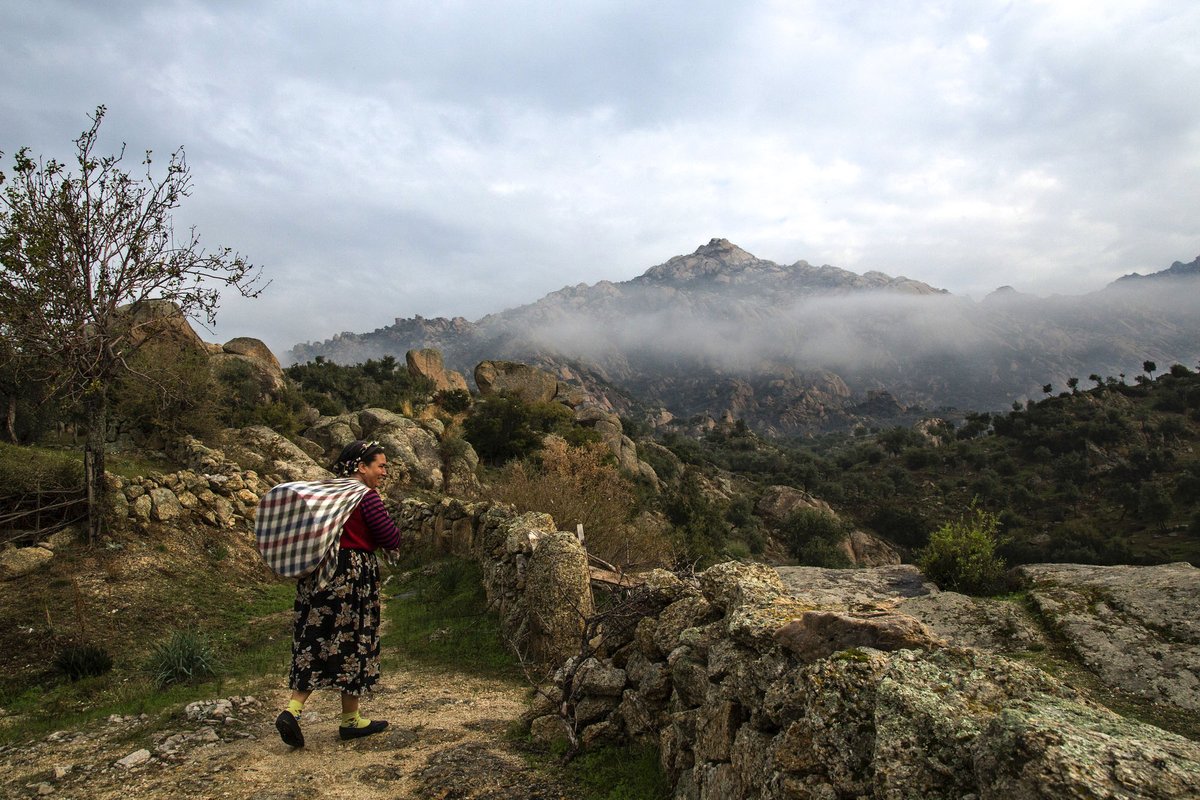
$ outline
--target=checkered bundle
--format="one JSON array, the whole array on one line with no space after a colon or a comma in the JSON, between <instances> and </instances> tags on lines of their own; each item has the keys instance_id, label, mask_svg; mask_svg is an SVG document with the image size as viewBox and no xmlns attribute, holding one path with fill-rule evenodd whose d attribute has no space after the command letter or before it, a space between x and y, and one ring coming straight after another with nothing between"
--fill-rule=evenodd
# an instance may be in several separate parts
<instances>
[{"instance_id":1,"label":"checkered bundle","mask_svg":"<svg viewBox=\"0 0 1200 800\"><path fill-rule=\"evenodd\" d=\"M320 567L319 587L327 584L336 566L336 552L344 524L369 489L365 484L353 479L337 479L316 482L301 481L279 484L262 497L258 505L255 520L256 547L272 571L284 577L301 577L311 574Z\"/></svg>"}]
</instances>

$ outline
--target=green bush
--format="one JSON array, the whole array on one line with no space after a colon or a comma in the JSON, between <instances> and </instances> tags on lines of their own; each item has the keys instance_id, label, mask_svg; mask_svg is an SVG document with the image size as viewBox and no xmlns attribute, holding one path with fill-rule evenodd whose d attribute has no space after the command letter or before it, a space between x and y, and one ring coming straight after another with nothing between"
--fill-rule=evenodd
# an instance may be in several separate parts
<instances>
[{"instance_id":1,"label":"green bush","mask_svg":"<svg viewBox=\"0 0 1200 800\"><path fill-rule=\"evenodd\" d=\"M946 522L931 534L928 545L917 553L917 563L924 574L942 588L973 594L993 593L1002 589L1005 561L995 553L999 540L1000 519L998 515L973 505L958 519Z\"/></svg>"},{"instance_id":2,"label":"green bush","mask_svg":"<svg viewBox=\"0 0 1200 800\"><path fill-rule=\"evenodd\" d=\"M842 568L851 566L851 559L840 546L848 531L846 524L829 513L813 508L803 508L791 513L781 526L781 532L790 553L802 564L821 567Z\"/></svg>"},{"instance_id":3,"label":"green bush","mask_svg":"<svg viewBox=\"0 0 1200 800\"><path fill-rule=\"evenodd\" d=\"M465 411L470 408L472 400L470 393L462 389L446 389L436 393L434 400L437 405L447 412L453 414L459 413Z\"/></svg>"},{"instance_id":4,"label":"green bush","mask_svg":"<svg viewBox=\"0 0 1200 800\"><path fill-rule=\"evenodd\" d=\"M489 464L498 465L514 459L527 457L540 447L543 437L549 433L558 434L574 447L599 440L599 433L574 424L573 412L563 404L552 402L526 403L515 397L492 395L476 403L463 425L465 438L472 444L480 458Z\"/></svg>"},{"instance_id":5,"label":"green bush","mask_svg":"<svg viewBox=\"0 0 1200 800\"><path fill-rule=\"evenodd\" d=\"M156 644L152 650L147 666L157 686L161 689L173 684L195 681L216 676L218 664L215 653L208 642L193 631L175 630L169 638Z\"/></svg>"}]
</instances>

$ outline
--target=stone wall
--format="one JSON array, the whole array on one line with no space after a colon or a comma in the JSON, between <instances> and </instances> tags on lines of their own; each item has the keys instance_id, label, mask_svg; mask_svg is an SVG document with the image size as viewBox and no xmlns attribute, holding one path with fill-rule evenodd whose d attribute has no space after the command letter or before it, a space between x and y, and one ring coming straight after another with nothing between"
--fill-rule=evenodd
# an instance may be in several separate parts
<instances>
[{"instance_id":1,"label":"stone wall","mask_svg":"<svg viewBox=\"0 0 1200 800\"><path fill-rule=\"evenodd\" d=\"M414 537L416 546L437 555L454 555L473 558L481 564L483 584L491 607L498 613L504 635L534 661L555 664L578 650L584 615L592 608L586 552L573 535L557 531L550 515L539 513L518 514L508 505L488 503L469 503L450 497L433 503L411 498L403 500L393 514L399 526Z\"/></svg>"},{"instance_id":2,"label":"stone wall","mask_svg":"<svg viewBox=\"0 0 1200 800\"><path fill-rule=\"evenodd\" d=\"M558 532L550 515L534 513L518 514L509 506L491 503L471 503L446 496L435 503L411 498L390 505L394 520L414 546L438 556L452 555L476 559L482 567L483 583L491 607L499 616L505 637L534 661L555 664L578 650L584 615L592 608L586 552L572 534ZM151 523L178 524L187 519L220 528L252 528L257 502L282 476L262 476L219 458L219 451L205 450L201 469L129 479L108 475L116 524L143 528Z\"/></svg>"},{"instance_id":3,"label":"stone wall","mask_svg":"<svg viewBox=\"0 0 1200 800\"><path fill-rule=\"evenodd\" d=\"M1191 797L1200 782L1200 744L1117 715L1033 666L974 649L948 646L915 618L889 610L859 611L819 607L793 598L772 569L761 565L721 564L686 583L664 572L650 574L644 597L651 609L628 633L611 636L594 660L576 667L576 679L550 687L540 716L530 720L533 733L550 737L562 731L561 707L583 745L625 739L655 745L678 798L876 798Z\"/></svg>"}]
</instances>

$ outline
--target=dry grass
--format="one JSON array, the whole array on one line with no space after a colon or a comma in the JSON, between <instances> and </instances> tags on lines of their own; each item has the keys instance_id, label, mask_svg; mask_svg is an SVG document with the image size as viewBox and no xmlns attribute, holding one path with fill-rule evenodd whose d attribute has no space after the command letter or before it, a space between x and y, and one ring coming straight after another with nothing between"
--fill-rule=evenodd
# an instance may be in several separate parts
<instances>
[{"instance_id":1,"label":"dry grass","mask_svg":"<svg viewBox=\"0 0 1200 800\"><path fill-rule=\"evenodd\" d=\"M492 483L487 493L489 498L512 504L520 511L538 511L552 514L560 530L575 532L577 525L583 524L588 550L608 562L627 567L664 565L671 562L672 550L667 525L658 516L637 512L637 497L632 483L612 465L609 452L603 445L594 443L574 448L558 437L548 437L540 454L540 465L518 461L506 466Z\"/></svg>"}]
</instances>

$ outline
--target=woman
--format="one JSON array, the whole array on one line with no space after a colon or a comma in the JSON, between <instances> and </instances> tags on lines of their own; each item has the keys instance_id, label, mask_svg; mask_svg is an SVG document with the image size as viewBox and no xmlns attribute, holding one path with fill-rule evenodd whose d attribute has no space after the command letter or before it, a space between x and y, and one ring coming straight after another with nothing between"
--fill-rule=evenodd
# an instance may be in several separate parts
<instances>
[{"instance_id":1,"label":"woman","mask_svg":"<svg viewBox=\"0 0 1200 800\"><path fill-rule=\"evenodd\" d=\"M359 481L368 488L343 526L333 578L321 587L317 572L299 581L294 609L294 633L289 685L293 692L287 707L277 718L276 726L285 744L301 748L305 741L299 723L305 701L315 688L338 688L341 692L341 717L338 735L344 740L367 736L386 729L388 722L363 718L359 712L359 697L377 682L379 675L379 633L380 607L376 548L398 549L401 535L388 515L377 489L387 474L387 458L378 442L357 440L346 446L332 468L335 475Z\"/></svg>"}]
</instances>

